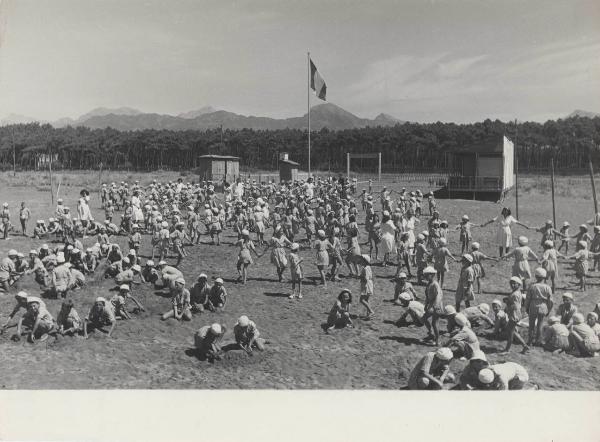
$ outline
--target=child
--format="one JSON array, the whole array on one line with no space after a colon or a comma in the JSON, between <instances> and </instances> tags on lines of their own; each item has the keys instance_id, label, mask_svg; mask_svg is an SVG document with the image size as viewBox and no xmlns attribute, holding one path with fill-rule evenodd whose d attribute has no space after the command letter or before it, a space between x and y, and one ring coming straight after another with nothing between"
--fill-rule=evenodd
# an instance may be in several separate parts
<instances>
[{"instance_id":1,"label":"child","mask_svg":"<svg viewBox=\"0 0 600 442\"><path fill-rule=\"evenodd\" d=\"M536 254L528 247L528 238L524 236L519 236L518 241L519 247L516 248L503 256L502 259L508 259L514 256L514 261L512 269L512 276L518 276L523 281L521 285L525 291L527 282L531 277L531 271L528 260L530 256L539 262L539 260Z\"/></svg>"},{"instance_id":2,"label":"child","mask_svg":"<svg viewBox=\"0 0 600 442\"><path fill-rule=\"evenodd\" d=\"M411 283L407 281L407 276L405 272L401 272L395 276L395 282L394 297L393 301L395 305L399 305L398 297L402 293L407 293L411 296L411 300L415 299L417 300L419 299Z\"/></svg>"},{"instance_id":3,"label":"child","mask_svg":"<svg viewBox=\"0 0 600 442\"><path fill-rule=\"evenodd\" d=\"M600 226L594 226L594 237L590 245L590 252L595 253L600 252ZM600 270L600 255L595 255L593 261L593 266L592 271L596 271L596 269Z\"/></svg>"},{"instance_id":4,"label":"child","mask_svg":"<svg viewBox=\"0 0 600 442\"><path fill-rule=\"evenodd\" d=\"M474 300L473 285L475 278L475 273L472 266L473 259L470 254L464 254L461 261L462 267L455 296L455 307L457 311L460 311L460 304L464 301L466 307L470 307L470 302Z\"/></svg>"},{"instance_id":5,"label":"child","mask_svg":"<svg viewBox=\"0 0 600 442\"><path fill-rule=\"evenodd\" d=\"M236 244L240 249L238 256L238 259L236 267L239 275L238 280L242 282L242 284L246 284L247 280L247 273L249 265L254 264L250 253L254 253L257 257L257 258L261 256L256 251L254 244L250 238L250 234L248 230L245 229L241 231L242 237Z\"/></svg>"},{"instance_id":6,"label":"child","mask_svg":"<svg viewBox=\"0 0 600 442\"><path fill-rule=\"evenodd\" d=\"M335 227L330 233L329 241L332 247L329 250L331 267L330 276L331 281L336 282L341 280L338 276L338 272L339 266L341 266L343 262L341 252L341 242L339 238L340 231L338 227Z\"/></svg>"},{"instance_id":7,"label":"child","mask_svg":"<svg viewBox=\"0 0 600 442\"><path fill-rule=\"evenodd\" d=\"M425 341L433 339L436 347L439 346L439 334L437 326L438 319L444 314L443 297L443 292L441 286L435 279L436 271L433 267L429 266L424 269L423 272L428 282L425 292L425 313L423 317L423 321L428 331L428 336L424 339ZM427 320L431 317L431 323Z\"/></svg>"},{"instance_id":8,"label":"child","mask_svg":"<svg viewBox=\"0 0 600 442\"><path fill-rule=\"evenodd\" d=\"M58 332L62 335L73 335L79 332L81 328L82 323L78 314L74 307L73 301L69 299L69 300L63 302L59 313L57 318Z\"/></svg>"},{"instance_id":9,"label":"child","mask_svg":"<svg viewBox=\"0 0 600 442\"><path fill-rule=\"evenodd\" d=\"M228 295L226 290L224 286L224 282L222 278L216 278L214 284L210 290L208 296L208 300L206 305L207 309L213 312L220 311L224 309L226 305Z\"/></svg>"},{"instance_id":10,"label":"child","mask_svg":"<svg viewBox=\"0 0 600 442\"><path fill-rule=\"evenodd\" d=\"M160 319L164 320L174 318L179 321L180 320L190 321L192 317L190 301L190 293L185 287L185 280L181 277L174 280L174 288L171 289L171 295L172 309L163 314ZM123 313L125 308L122 308L120 313ZM126 317L130 316L125 312ZM123 307L124 307L124 299L123 301ZM126 286L127 290L128 286Z\"/></svg>"},{"instance_id":11,"label":"child","mask_svg":"<svg viewBox=\"0 0 600 442\"><path fill-rule=\"evenodd\" d=\"M559 253L561 251L564 246L565 248L565 254L568 254L569 242L569 233L570 223L566 220L560 230L561 236L561 243L558 249Z\"/></svg>"},{"instance_id":12,"label":"child","mask_svg":"<svg viewBox=\"0 0 600 442\"><path fill-rule=\"evenodd\" d=\"M453 256L447 247L447 242L446 238L440 238L438 242L439 246L433 250L433 255L434 267L437 273L437 279L439 283L441 288L443 288L445 273L449 270L448 259L449 257L455 262L457 261Z\"/></svg>"},{"instance_id":13,"label":"child","mask_svg":"<svg viewBox=\"0 0 600 442\"><path fill-rule=\"evenodd\" d=\"M430 254L427 250L425 243L425 237L423 234L419 234L416 241L415 246L415 262L417 269L417 284L421 285L423 277L423 271L427 264L427 258Z\"/></svg>"},{"instance_id":14,"label":"child","mask_svg":"<svg viewBox=\"0 0 600 442\"><path fill-rule=\"evenodd\" d=\"M398 243L398 264L396 274L399 274L403 266L405 266L408 272L408 276L412 278L410 263L410 246L408 240L410 235L406 232L402 232L400 236L400 240Z\"/></svg>"},{"instance_id":15,"label":"child","mask_svg":"<svg viewBox=\"0 0 600 442\"><path fill-rule=\"evenodd\" d=\"M354 327L350 316L350 305L352 302L352 297L350 289L343 289L338 296L328 316L325 333L329 333L333 329L337 328Z\"/></svg>"},{"instance_id":16,"label":"child","mask_svg":"<svg viewBox=\"0 0 600 442\"><path fill-rule=\"evenodd\" d=\"M316 264L320 275L322 287L326 287L326 277L325 272L328 267L329 263L329 255L328 250L333 247L326 238L325 231L320 229L317 233L318 238L315 242L314 248L317 250L316 257Z\"/></svg>"},{"instance_id":17,"label":"child","mask_svg":"<svg viewBox=\"0 0 600 442\"><path fill-rule=\"evenodd\" d=\"M420 327L424 325L425 306L420 302L411 299L411 294L404 292L399 295L399 304L406 309L400 317L394 324L398 327L408 326L412 323L414 325ZM412 322L410 323L406 319L410 317Z\"/></svg>"},{"instance_id":18,"label":"child","mask_svg":"<svg viewBox=\"0 0 600 442\"><path fill-rule=\"evenodd\" d=\"M523 347L522 353L525 353L529 351L529 347L516 329L517 326L522 318L522 308L524 295L521 291L522 280L517 277L511 277L509 282L511 289L511 294L503 300L507 305L505 311L508 321L506 328L506 333L507 343L503 353L508 354L515 338Z\"/></svg>"},{"instance_id":19,"label":"child","mask_svg":"<svg viewBox=\"0 0 600 442\"><path fill-rule=\"evenodd\" d=\"M233 329L234 335L237 345L247 353L251 355L254 347L261 351L265 350L264 343L265 345L265 340L259 337L260 335L259 331L255 323L246 316L244 315L239 317L239 318Z\"/></svg>"},{"instance_id":20,"label":"child","mask_svg":"<svg viewBox=\"0 0 600 442\"><path fill-rule=\"evenodd\" d=\"M37 339L41 342L45 341L49 335L56 333L56 325L54 320L50 313L48 312L40 299L36 297L27 297L27 311L18 322L16 335L13 335L13 340L19 340L22 333L23 325L28 330L28 342L35 343Z\"/></svg>"},{"instance_id":21,"label":"child","mask_svg":"<svg viewBox=\"0 0 600 442\"><path fill-rule=\"evenodd\" d=\"M573 295L569 292L565 292L562 296L562 304L559 305L557 309L557 315L560 319L560 322L568 327L572 326L572 321L573 315L577 313L578 309L573 303Z\"/></svg>"},{"instance_id":22,"label":"child","mask_svg":"<svg viewBox=\"0 0 600 442\"><path fill-rule=\"evenodd\" d=\"M31 215L29 208L26 207L25 202L21 202L21 205L19 213L19 218L22 229L22 232L23 236L27 236L27 231L26 233L27 227L26 225Z\"/></svg>"},{"instance_id":23,"label":"child","mask_svg":"<svg viewBox=\"0 0 600 442\"><path fill-rule=\"evenodd\" d=\"M361 289L360 302L366 309L366 315L364 319L369 320L374 316L374 312L369 304L369 300L372 295L374 291L372 270L370 264L371 261L368 255L364 254L362 257L362 265L363 267L360 275Z\"/></svg>"},{"instance_id":24,"label":"child","mask_svg":"<svg viewBox=\"0 0 600 442\"><path fill-rule=\"evenodd\" d=\"M530 346L534 340L536 345L540 343L540 338L542 325L544 318L548 315L551 310L553 305L551 288L544 282L546 279L546 272L543 268L539 267L534 271L536 282L528 288L525 303L525 311L527 311L529 316L529 333L527 345Z\"/></svg>"},{"instance_id":25,"label":"child","mask_svg":"<svg viewBox=\"0 0 600 442\"><path fill-rule=\"evenodd\" d=\"M289 295L289 299L292 299L297 296L298 299L302 299L302 283L303 273L301 264L303 260L298 254L299 249L300 247L298 243L292 243L291 247L291 251L289 255L290 271L291 275L292 289L292 293ZM296 295L296 285L299 288Z\"/></svg>"},{"instance_id":26,"label":"child","mask_svg":"<svg viewBox=\"0 0 600 442\"><path fill-rule=\"evenodd\" d=\"M569 336L569 330L565 325L560 323L560 318L557 316L551 316L548 320L548 324L544 327L543 332L544 342L543 346L544 350L557 354L567 351L570 347Z\"/></svg>"},{"instance_id":27,"label":"child","mask_svg":"<svg viewBox=\"0 0 600 442\"><path fill-rule=\"evenodd\" d=\"M579 313L573 314L573 325L570 331L569 339L572 349L576 351L581 357L591 357L596 356L600 350L600 340L592 328L585 322L583 314Z\"/></svg>"},{"instance_id":28,"label":"child","mask_svg":"<svg viewBox=\"0 0 600 442\"><path fill-rule=\"evenodd\" d=\"M590 255L594 257L600 255L600 253L591 253L587 248L587 241L578 241L576 247L576 253L566 259L575 259L575 266L576 276L579 280L579 287L580 291L584 292L587 286L586 283L586 275L589 269L589 259Z\"/></svg>"},{"instance_id":29,"label":"child","mask_svg":"<svg viewBox=\"0 0 600 442\"><path fill-rule=\"evenodd\" d=\"M475 274L477 285L477 294L481 294L481 284L480 280L485 277L485 271L482 265L482 261L487 259L489 260L498 261L498 259L489 257L480 251L480 245L478 242L474 242L470 245L472 250L471 255L473 258L473 267Z\"/></svg>"},{"instance_id":30,"label":"child","mask_svg":"<svg viewBox=\"0 0 600 442\"><path fill-rule=\"evenodd\" d=\"M472 238L471 228L477 226L470 222L468 215L463 215L461 223L456 227L456 230L460 230L461 254L464 254L468 252L470 243Z\"/></svg>"},{"instance_id":31,"label":"child","mask_svg":"<svg viewBox=\"0 0 600 442\"><path fill-rule=\"evenodd\" d=\"M547 277L551 282L552 291L555 292L555 281L558 275L558 258L559 256L564 258L565 256L559 253L554 247L554 243L552 240L548 240L543 243L544 251L542 257L541 265L546 271Z\"/></svg>"},{"instance_id":32,"label":"child","mask_svg":"<svg viewBox=\"0 0 600 442\"><path fill-rule=\"evenodd\" d=\"M213 362L215 360L221 360L222 349L220 343L227 330L226 325L215 323L214 324L200 328L194 335L194 344L199 357L202 359L206 358L209 362Z\"/></svg>"}]
</instances>

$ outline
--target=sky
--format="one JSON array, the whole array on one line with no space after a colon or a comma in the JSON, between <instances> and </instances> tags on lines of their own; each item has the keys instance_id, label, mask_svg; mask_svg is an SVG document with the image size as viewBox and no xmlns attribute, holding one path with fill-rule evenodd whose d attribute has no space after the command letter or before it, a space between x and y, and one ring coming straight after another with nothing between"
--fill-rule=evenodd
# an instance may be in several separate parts
<instances>
[{"instance_id":1,"label":"sky","mask_svg":"<svg viewBox=\"0 0 600 442\"><path fill-rule=\"evenodd\" d=\"M0 118L12 113L48 120L81 115L96 107L133 107L145 112L176 114L209 105L236 113L280 118L303 115L307 108L307 50L327 83L328 100L361 117L373 118L382 111L402 120L422 122L448 121L469 122L490 119L543 121L563 117L577 108L600 113L600 0L377 0L216 0L0 0ZM311 105L320 101L313 95Z\"/></svg>"}]
</instances>

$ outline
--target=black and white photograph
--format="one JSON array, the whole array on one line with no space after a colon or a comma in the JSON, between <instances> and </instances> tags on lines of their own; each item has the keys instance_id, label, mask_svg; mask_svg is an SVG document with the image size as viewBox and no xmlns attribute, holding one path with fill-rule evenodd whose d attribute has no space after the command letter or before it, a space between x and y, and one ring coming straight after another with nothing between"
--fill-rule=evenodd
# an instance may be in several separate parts
<instances>
[{"instance_id":1,"label":"black and white photograph","mask_svg":"<svg viewBox=\"0 0 600 442\"><path fill-rule=\"evenodd\" d=\"M316 1L0 0L0 390L409 390L451 390L462 401L472 401L474 391L600 391L600 109L600 4L595 0L470 1Z\"/></svg>"}]
</instances>

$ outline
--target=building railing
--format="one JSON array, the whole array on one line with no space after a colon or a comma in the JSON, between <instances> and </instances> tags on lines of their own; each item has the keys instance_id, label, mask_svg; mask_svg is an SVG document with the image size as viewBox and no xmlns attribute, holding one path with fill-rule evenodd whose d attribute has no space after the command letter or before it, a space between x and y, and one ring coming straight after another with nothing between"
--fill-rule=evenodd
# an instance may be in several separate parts
<instances>
[{"instance_id":1,"label":"building railing","mask_svg":"<svg viewBox=\"0 0 600 442\"><path fill-rule=\"evenodd\" d=\"M454 176L455 177L448 177L448 189L451 190L485 191L503 191L503 178L499 177L466 177L462 176L458 177Z\"/></svg>"}]
</instances>

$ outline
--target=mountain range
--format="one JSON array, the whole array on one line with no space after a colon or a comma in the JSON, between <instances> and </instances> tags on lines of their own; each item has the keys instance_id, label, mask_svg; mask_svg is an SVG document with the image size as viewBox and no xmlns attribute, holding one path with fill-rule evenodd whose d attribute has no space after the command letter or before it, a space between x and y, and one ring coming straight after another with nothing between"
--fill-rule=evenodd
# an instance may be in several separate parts
<instances>
[{"instance_id":1,"label":"mountain range","mask_svg":"<svg viewBox=\"0 0 600 442\"><path fill-rule=\"evenodd\" d=\"M242 129L246 128L258 130L303 129L307 128L307 115L283 119L255 116L247 116L213 108L212 106L206 106L199 109L174 115L151 113L145 113L135 109L124 107L114 109L104 108L97 108L75 119L69 118L64 118L51 122L37 120L30 117L13 114L0 121L0 126L29 123L33 122L48 123L58 128L69 126L85 126L91 128L104 128L109 127L123 131L130 131L150 129L189 130L204 130L222 127L226 129ZM331 130L337 130L381 126L391 126L405 122L387 114L380 114L374 119L361 118L331 103L325 103L311 107L311 130L319 130L325 127Z\"/></svg>"},{"instance_id":2,"label":"mountain range","mask_svg":"<svg viewBox=\"0 0 600 442\"><path fill-rule=\"evenodd\" d=\"M307 129L307 115L282 119L256 116L247 116L217 109L211 106L206 106L199 109L181 113L177 115L146 113L129 107L111 108L99 107L75 119L69 118L62 118L53 122L43 121L22 115L12 114L0 121L0 127L12 124L24 124L33 122L48 123L57 128L69 126L83 126L95 129L109 127L122 131L132 131L149 129L188 130L203 130L219 128L230 129L278 130L287 128L294 129ZM325 103L311 107L311 130L319 130L326 128L333 130L338 130L382 126L390 126L406 123L390 115L382 113L371 119L359 117L331 103ZM594 118L600 114L582 110L576 110L564 118L581 117Z\"/></svg>"}]
</instances>

